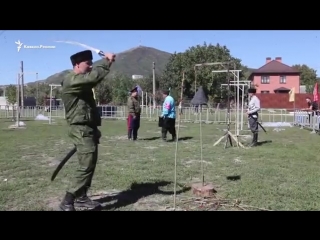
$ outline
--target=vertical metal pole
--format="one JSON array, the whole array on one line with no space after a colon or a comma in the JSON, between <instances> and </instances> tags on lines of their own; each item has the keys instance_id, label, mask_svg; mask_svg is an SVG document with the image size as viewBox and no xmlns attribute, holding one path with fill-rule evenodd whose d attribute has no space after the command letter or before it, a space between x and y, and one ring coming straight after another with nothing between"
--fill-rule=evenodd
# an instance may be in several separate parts
<instances>
[{"instance_id":1,"label":"vertical metal pole","mask_svg":"<svg viewBox=\"0 0 320 240\"><path fill-rule=\"evenodd\" d=\"M148 106L148 93L146 92L146 95L145 95L145 105L146 105L146 111L145 112L146 112L146 115L148 117L148 107L150 107L150 106ZM148 107L147 106L148 106Z\"/></svg>"},{"instance_id":2,"label":"vertical metal pole","mask_svg":"<svg viewBox=\"0 0 320 240\"><path fill-rule=\"evenodd\" d=\"M240 135L239 131L240 125L239 127L240 123L240 87L239 76L239 72L238 70L236 75L237 75L236 79L237 77L237 133L236 133L238 137Z\"/></svg>"},{"instance_id":3,"label":"vertical metal pole","mask_svg":"<svg viewBox=\"0 0 320 240\"><path fill-rule=\"evenodd\" d=\"M155 84L156 86L155 75L155 62L153 62L153 113L156 107L156 105L155 98L156 100L155 96L156 92L156 88Z\"/></svg>"},{"instance_id":4,"label":"vertical metal pole","mask_svg":"<svg viewBox=\"0 0 320 240\"><path fill-rule=\"evenodd\" d=\"M17 120L16 124L18 128L19 127L20 117L19 119L20 115L19 117L20 113L20 79L21 75L19 74L18 73L17 81L16 96L17 101L16 106L16 122Z\"/></svg>"},{"instance_id":5,"label":"vertical metal pole","mask_svg":"<svg viewBox=\"0 0 320 240\"><path fill-rule=\"evenodd\" d=\"M49 124L53 123L52 122L52 108L51 110L52 106L52 91L53 89L52 88L54 87L50 86L50 97L49 101L50 99L49 108Z\"/></svg>"},{"instance_id":6,"label":"vertical metal pole","mask_svg":"<svg viewBox=\"0 0 320 240\"><path fill-rule=\"evenodd\" d=\"M21 79L21 106L24 107L24 70L23 61L21 61L21 77L20 75Z\"/></svg>"},{"instance_id":7,"label":"vertical metal pole","mask_svg":"<svg viewBox=\"0 0 320 240\"><path fill-rule=\"evenodd\" d=\"M144 103L144 93L145 92L141 91L141 97L142 95L141 100L142 109L141 107L141 113L143 113Z\"/></svg>"},{"instance_id":8,"label":"vertical metal pole","mask_svg":"<svg viewBox=\"0 0 320 240\"><path fill-rule=\"evenodd\" d=\"M36 73L36 77L37 87L37 97L36 95L37 98L38 103L39 101L39 86L38 77L38 73Z\"/></svg>"},{"instance_id":9,"label":"vertical metal pole","mask_svg":"<svg viewBox=\"0 0 320 240\"><path fill-rule=\"evenodd\" d=\"M242 97L241 112L241 130L243 130L243 126L244 114L244 100L245 88L245 84L242 84Z\"/></svg>"}]
</instances>

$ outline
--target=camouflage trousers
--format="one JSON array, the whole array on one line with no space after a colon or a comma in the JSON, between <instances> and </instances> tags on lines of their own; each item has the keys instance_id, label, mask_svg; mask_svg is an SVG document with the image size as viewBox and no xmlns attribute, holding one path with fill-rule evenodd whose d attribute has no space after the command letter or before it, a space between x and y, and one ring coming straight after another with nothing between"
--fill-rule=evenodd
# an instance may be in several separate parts
<instances>
[{"instance_id":1,"label":"camouflage trousers","mask_svg":"<svg viewBox=\"0 0 320 240\"><path fill-rule=\"evenodd\" d=\"M95 170L98 158L98 146L101 135L100 131L96 128L94 128L84 125L71 125L69 131L69 136L77 149L77 155L79 166L74 175L71 181L71 185L66 191L77 197L80 196L90 188L92 180Z\"/></svg>"}]
</instances>

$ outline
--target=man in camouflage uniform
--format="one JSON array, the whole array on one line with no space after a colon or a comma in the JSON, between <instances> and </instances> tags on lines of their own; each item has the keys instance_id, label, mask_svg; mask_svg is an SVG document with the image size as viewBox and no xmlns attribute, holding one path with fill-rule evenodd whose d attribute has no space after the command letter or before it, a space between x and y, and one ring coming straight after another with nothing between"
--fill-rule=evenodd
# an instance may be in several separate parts
<instances>
[{"instance_id":1,"label":"man in camouflage uniform","mask_svg":"<svg viewBox=\"0 0 320 240\"><path fill-rule=\"evenodd\" d=\"M101 118L95 102L92 90L97 84L104 80L109 72L110 67L115 58L115 54L105 54L105 61L93 68L92 63L93 56L91 51L86 50L75 54L70 57L74 70L65 76L62 83L62 100L64 104L67 124L69 125L69 132L68 134L76 148L80 167L76 170L76 175L72 182L72 186L68 189L64 198L60 205L61 210L66 211L75 211L74 206L78 207L93 208L100 207L99 203L93 201L87 196L87 192L91 185L98 157L98 145L101 134L97 126L101 126Z\"/></svg>"},{"instance_id":2,"label":"man in camouflage uniform","mask_svg":"<svg viewBox=\"0 0 320 240\"><path fill-rule=\"evenodd\" d=\"M137 140L138 131L140 127L140 119L141 109L140 104L138 100L138 89L139 88L135 87L130 91L130 95L127 102L128 110L129 114L127 119L128 135L128 139L131 140Z\"/></svg>"}]
</instances>

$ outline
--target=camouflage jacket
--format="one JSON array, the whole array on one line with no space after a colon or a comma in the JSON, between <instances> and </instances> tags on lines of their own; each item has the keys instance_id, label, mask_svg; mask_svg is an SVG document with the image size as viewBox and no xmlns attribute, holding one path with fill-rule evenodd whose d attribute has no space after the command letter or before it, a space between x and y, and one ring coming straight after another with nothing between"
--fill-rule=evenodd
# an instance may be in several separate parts
<instances>
[{"instance_id":1,"label":"camouflage jacket","mask_svg":"<svg viewBox=\"0 0 320 240\"><path fill-rule=\"evenodd\" d=\"M131 96L128 99L127 105L128 107L129 114L133 115L131 116L139 115L141 113L141 109L139 101L135 98Z\"/></svg>"},{"instance_id":2,"label":"camouflage jacket","mask_svg":"<svg viewBox=\"0 0 320 240\"><path fill-rule=\"evenodd\" d=\"M99 83L104 80L109 72L109 64L106 60L103 63L94 67L90 73L84 74L76 74L73 72L68 73L64 78L62 83L62 100L65 108L65 112L66 120L69 125L88 125L94 127L101 126L101 117L98 110L93 94L92 89Z\"/></svg>"}]
</instances>

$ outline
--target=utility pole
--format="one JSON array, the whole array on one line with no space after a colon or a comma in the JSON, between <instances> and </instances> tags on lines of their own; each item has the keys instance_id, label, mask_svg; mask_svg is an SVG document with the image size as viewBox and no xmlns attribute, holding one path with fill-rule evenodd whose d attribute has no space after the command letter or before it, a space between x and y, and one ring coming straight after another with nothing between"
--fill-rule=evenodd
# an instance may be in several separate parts
<instances>
[{"instance_id":1,"label":"utility pole","mask_svg":"<svg viewBox=\"0 0 320 240\"><path fill-rule=\"evenodd\" d=\"M21 78L21 106L24 107L24 70L23 61L21 61L21 76L20 74Z\"/></svg>"},{"instance_id":2,"label":"utility pole","mask_svg":"<svg viewBox=\"0 0 320 240\"><path fill-rule=\"evenodd\" d=\"M38 77L38 73L36 73L36 77L37 87L37 96L36 94L37 100L37 104L39 101L39 86Z\"/></svg>"},{"instance_id":3,"label":"utility pole","mask_svg":"<svg viewBox=\"0 0 320 240\"><path fill-rule=\"evenodd\" d=\"M21 75L19 72L17 79L16 97L16 117L17 125L19 128L19 124L20 118L19 120L20 114L20 79Z\"/></svg>"},{"instance_id":4,"label":"utility pole","mask_svg":"<svg viewBox=\"0 0 320 240\"><path fill-rule=\"evenodd\" d=\"M156 92L156 88L155 84L156 86L155 77L155 62L153 62L153 109L157 108L156 107L156 97L155 99Z\"/></svg>"}]
</instances>

